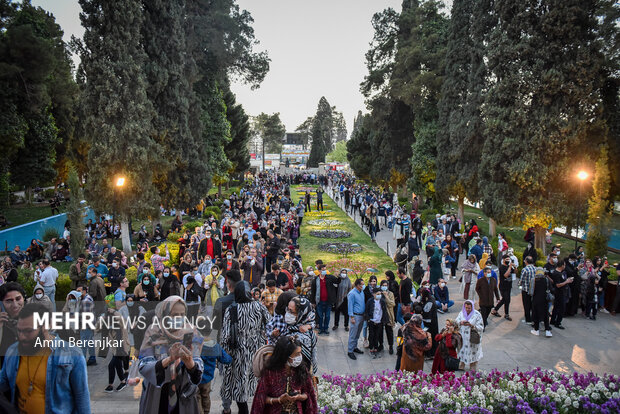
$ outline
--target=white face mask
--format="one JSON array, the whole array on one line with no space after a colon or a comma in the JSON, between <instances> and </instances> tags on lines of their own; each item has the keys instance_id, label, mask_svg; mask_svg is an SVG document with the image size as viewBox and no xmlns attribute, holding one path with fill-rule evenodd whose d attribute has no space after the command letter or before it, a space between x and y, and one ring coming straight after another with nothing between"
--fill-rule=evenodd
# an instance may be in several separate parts
<instances>
[{"instance_id":1,"label":"white face mask","mask_svg":"<svg viewBox=\"0 0 620 414\"><path fill-rule=\"evenodd\" d=\"M227 255L226 258L227 256L227 260L231 260L232 259L232 255Z\"/></svg>"},{"instance_id":2,"label":"white face mask","mask_svg":"<svg viewBox=\"0 0 620 414\"><path fill-rule=\"evenodd\" d=\"M118 266L118 263L114 262L113 264L112 262L112 266L115 268L119 267Z\"/></svg>"},{"instance_id":3,"label":"white face mask","mask_svg":"<svg viewBox=\"0 0 620 414\"><path fill-rule=\"evenodd\" d=\"M298 355L298 356L293 358L289 358L288 365L292 367L298 367L302 362L302 355Z\"/></svg>"},{"instance_id":4,"label":"white face mask","mask_svg":"<svg viewBox=\"0 0 620 414\"><path fill-rule=\"evenodd\" d=\"M376 294L375 297L377 300L380 300L382 295L379 293L380 294Z\"/></svg>"},{"instance_id":5,"label":"white face mask","mask_svg":"<svg viewBox=\"0 0 620 414\"><path fill-rule=\"evenodd\" d=\"M445 287L445 283L441 283L438 285L442 288Z\"/></svg>"},{"instance_id":6,"label":"white face mask","mask_svg":"<svg viewBox=\"0 0 620 414\"><path fill-rule=\"evenodd\" d=\"M487 273L484 275L488 278L490 278L492 274L491 273L491 272Z\"/></svg>"},{"instance_id":7,"label":"white face mask","mask_svg":"<svg viewBox=\"0 0 620 414\"><path fill-rule=\"evenodd\" d=\"M343 277L343 279L347 277L347 273L341 273L340 275L342 279Z\"/></svg>"},{"instance_id":8,"label":"white face mask","mask_svg":"<svg viewBox=\"0 0 620 414\"><path fill-rule=\"evenodd\" d=\"M42 299L43 295L44 294L39 293L37 294L35 294L36 299L40 299L38 300Z\"/></svg>"},{"instance_id":9,"label":"white face mask","mask_svg":"<svg viewBox=\"0 0 620 414\"><path fill-rule=\"evenodd\" d=\"M296 320L296 316L288 311L287 311L285 315L284 320L286 324L291 325L295 324Z\"/></svg>"}]
</instances>

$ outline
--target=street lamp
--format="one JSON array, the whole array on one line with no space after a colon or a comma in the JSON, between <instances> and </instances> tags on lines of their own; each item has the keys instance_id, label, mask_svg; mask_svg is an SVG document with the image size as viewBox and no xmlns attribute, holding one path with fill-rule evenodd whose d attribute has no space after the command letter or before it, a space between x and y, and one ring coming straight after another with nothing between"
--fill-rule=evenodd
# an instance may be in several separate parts
<instances>
[{"instance_id":1,"label":"street lamp","mask_svg":"<svg viewBox=\"0 0 620 414\"><path fill-rule=\"evenodd\" d=\"M117 205L118 191L119 191L124 187L125 183L126 180L124 176L117 176L116 178L114 190L114 201L113 210L112 231L112 235L113 237L112 244L114 244L114 240L115 220L116 211Z\"/></svg>"},{"instance_id":2,"label":"street lamp","mask_svg":"<svg viewBox=\"0 0 620 414\"><path fill-rule=\"evenodd\" d=\"M582 191L583 183L589 176L588 171L581 170L577 173L577 177L579 180L579 194L578 199L579 205L577 213L577 221L575 243L575 251L577 251L578 241L578 235L580 220L582 205L581 207L582 197ZM585 226L584 229L585 231Z\"/></svg>"}]
</instances>

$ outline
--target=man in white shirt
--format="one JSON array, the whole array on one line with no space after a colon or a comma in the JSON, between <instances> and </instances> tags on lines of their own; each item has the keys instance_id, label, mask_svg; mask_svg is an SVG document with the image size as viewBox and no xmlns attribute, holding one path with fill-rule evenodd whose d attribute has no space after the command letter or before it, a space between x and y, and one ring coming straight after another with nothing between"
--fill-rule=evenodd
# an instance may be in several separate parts
<instances>
[{"instance_id":1,"label":"man in white shirt","mask_svg":"<svg viewBox=\"0 0 620 414\"><path fill-rule=\"evenodd\" d=\"M35 281L42 285L45 295L48 296L52 303L53 311L56 311L55 297L56 287L56 282L58 277L58 273L57 269L53 268L50 263L49 259L43 259L40 264L40 270L35 271Z\"/></svg>"},{"instance_id":2,"label":"man in white shirt","mask_svg":"<svg viewBox=\"0 0 620 414\"><path fill-rule=\"evenodd\" d=\"M369 333L369 348L373 359L380 357L382 349L382 344L383 327L387 320L387 312L386 303L379 287L372 290L373 297L368 300L366 304L365 315Z\"/></svg>"}]
</instances>

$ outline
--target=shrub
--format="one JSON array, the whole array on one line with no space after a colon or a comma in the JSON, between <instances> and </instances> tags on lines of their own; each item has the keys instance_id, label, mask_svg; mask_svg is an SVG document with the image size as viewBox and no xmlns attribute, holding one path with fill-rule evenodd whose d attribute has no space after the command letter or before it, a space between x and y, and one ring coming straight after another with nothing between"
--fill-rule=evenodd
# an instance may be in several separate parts
<instances>
[{"instance_id":1,"label":"shrub","mask_svg":"<svg viewBox=\"0 0 620 414\"><path fill-rule=\"evenodd\" d=\"M189 221L183 224L183 230L188 230L193 233L196 227L200 227L203 225L203 221L197 220L192 220L194 221Z\"/></svg>"},{"instance_id":2,"label":"shrub","mask_svg":"<svg viewBox=\"0 0 620 414\"><path fill-rule=\"evenodd\" d=\"M54 197L55 193L55 189L47 189L43 191L43 197L46 199L50 199Z\"/></svg>"},{"instance_id":3,"label":"shrub","mask_svg":"<svg viewBox=\"0 0 620 414\"><path fill-rule=\"evenodd\" d=\"M206 207L203 213L203 218L208 219L212 214L216 220L219 220L221 215L221 210L219 207L215 206Z\"/></svg>"},{"instance_id":4,"label":"shrub","mask_svg":"<svg viewBox=\"0 0 620 414\"><path fill-rule=\"evenodd\" d=\"M43 241L45 241L45 242L49 241L53 238L59 239L61 237L60 236L57 230L53 228L46 228L43 235Z\"/></svg>"},{"instance_id":5,"label":"shrub","mask_svg":"<svg viewBox=\"0 0 620 414\"><path fill-rule=\"evenodd\" d=\"M28 297L32 296L34 288L36 284L33 277L34 272L33 270L19 269L18 274L17 282L24 288Z\"/></svg>"},{"instance_id":6,"label":"shrub","mask_svg":"<svg viewBox=\"0 0 620 414\"><path fill-rule=\"evenodd\" d=\"M436 214L441 214L438 210L430 208L426 209L425 209L420 212L422 221L424 225L428 222L433 222L431 221L435 219Z\"/></svg>"},{"instance_id":7,"label":"shrub","mask_svg":"<svg viewBox=\"0 0 620 414\"><path fill-rule=\"evenodd\" d=\"M176 232L170 232L167 237L167 241L171 243L176 243L183 235L182 233ZM192 231L193 233L193 230Z\"/></svg>"},{"instance_id":8,"label":"shrub","mask_svg":"<svg viewBox=\"0 0 620 414\"><path fill-rule=\"evenodd\" d=\"M56 291L55 295L56 301L65 301L67 296L71 291L71 280L67 274L59 274L56 284Z\"/></svg>"},{"instance_id":9,"label":"shrub","mask_svg":"<svg viewBox=\"0 0 620 414\"><path fill-rule=\"evenodd\" d=\"M164 266L170 266L173 264L179 265L179 252L180 248L177 242L168 243L168 248L170 255L170 260L164 262ZM152 264L151 259L152 254L150 250L145 254L145 260ZM164 243L158 245L160 249L160 254L165 254L165 247ZM153 271L154 273L154 268Z\"/></svg>"},{"instance_id":10,"label":"shrub","mask_svg":"<svg viewBox=\"0 0 620 414\"><path fill-rule=\"evenodd\" d=\"M131 266L126 270L125 277L128 279L129 283L129 288L127 289L127 293L132 293L135 288L137 284L137 268L133 266Z\"/></svg>"}]
</instances>

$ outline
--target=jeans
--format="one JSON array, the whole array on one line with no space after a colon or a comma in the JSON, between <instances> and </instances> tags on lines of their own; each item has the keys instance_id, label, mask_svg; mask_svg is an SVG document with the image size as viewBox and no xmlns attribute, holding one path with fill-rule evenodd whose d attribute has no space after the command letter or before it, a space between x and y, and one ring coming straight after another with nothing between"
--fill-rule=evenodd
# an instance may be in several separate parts
<instances>
[{"instance_id":1,"label":"jeans","mask_svg":"<svg viewBox=\"0 0 620 414\"><path fill-rule=\"evenodd\" d=\"M566 303L563 295L556 295L555 298L551 318L550 325L561 325L562 320L565 312Z\"/></svg>"},{"instance_id":2,"label":"jeans","mask_svg":"<svg viewBox=\"0 0 620 414\"><path fill-rule=\"evenodd\" d=\"M400 303L399 302L397 306L396 321L402 325L406 324L405 323L402 312Z\"/></svg>"},{"instance_id":3,"label":"jeans","mask_svg":"<svg viewBox=\"0 0 620 414\"><path fill-rule=\"evenodd\" d=\"M357 348L357 344L360 334L362 330L363 322L364 320L363 315L354 315L352 317L355 323L351 322L348 341L348 353L352 353L355 348Z\"/></svg>"},{"instance_id":4,"label":"jeans","mask_svg":"<svg viewBox=\"0 0 620 414\"><path fill-rule=\"evenodd\" d=\"M436 301L436 305L438 309L439 310L443 310L442 307L442 303L440 301ZM454 305L454 301L450 300L448 300L447 305L448 309Z\"/></svg>"},{"instance_id":5,"label":"jeans","mask_svg":"<svg viewBox=\"0 0 620 414\"><path fill-rule=\"evenodd\" d=\"M522 291L522 300L524 309L525 319L526 323L531 323L532 321L532 297L526 291Z\"/></svg>"},{"instance_id":6,"label":"jeans","mask_svg":"<svg viewBox=\"0 0 620 414\"><path fill-rule=\"evenodd\" d=\"M367 322L369 334L369 349L372 351L376 351L379 346L379 342L384 342L379 339L380 337L382 340L383 332L383 323L375 323L371 321Z\"/></svg>"},{"instance_id":7,"label":"jeans","mask_svg":"<svg viewBox=\"0 0 620 414\"><path fill-rule=\"evenodd\" d=\"M43 287L44 293L47 297L48 296L52 303L52 307L54 312L56 311L55 295L56 289L56 285L55 285L47 287Z\"/></svg>"},{"instance_id":8,"label":"jeans","mask_svg":"<svg viewBox=\"0 0 620 414\"><path fill-rule=\"evenodd\" d=\"M199 410L203 410L200 412L203 414L209 414L211 406L210 394L211 390L211 382L204 384L202 383L198 385L198 392L196 393L197 397Z\"/></svg>"},{"instance_id":9,"label":"jeans","mask_svg":"<svg viewBox=\"0 0 620 414\"><path fill-rule=\"evenodd\" d=\"M603 290L599 292L598 291L599 308L604 308L605 296L605 290Z\"/></svg>"},{"instance_id":10,"label":"jeans","mask_svg":"<svg viewBox=\"0 0 620 414\"><path fill-rule=\"evenodd\" d=\"M482 326L486 327L488 324L487 319L488 321L488 317L493 307L491 306L480 306L480 312L482 316L484 325Z\"/></svg>"},{"instance_id":11,"label":"jeans","mask_svg":"<svg viewBox=\"0 0 620 414\"><path fill-rule=\"evenodd\" d=\"M80 339L83 340L92 340L94 335L94 331L88 328L87 328L80 331ZM86 359L87 355L88 354L89 354L91 358L95 358L96 355L94 346L90 345L91 346L83 346L82 349L83 354Z\"/></svg>"},{"instance_id":12,"label":"jeans","mask_svg":"<svg viewBox=\"0 0 620 414\"><path fill-rule=\"evenodd\" d=\"M500 291L501 295L501 299L494 308L495 311L498 311L502 305L504 306L504 310L505 316L509 316L509 309L511 298L511 292L510 290Z\"/></svg>"},{"instance_id":13,"label":"jeans","mask_svg":"<svg viewBox=\"0 0 620 414\"><path fill-rule=\"evenodd\" d=\"M328 332L330 318L331 308L331 304L326 301L322 301L317 304L316 308L318 319L318 323L319 333L324 332Z\"/></svg>"}]
</instances>

